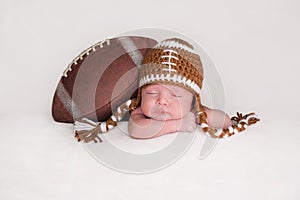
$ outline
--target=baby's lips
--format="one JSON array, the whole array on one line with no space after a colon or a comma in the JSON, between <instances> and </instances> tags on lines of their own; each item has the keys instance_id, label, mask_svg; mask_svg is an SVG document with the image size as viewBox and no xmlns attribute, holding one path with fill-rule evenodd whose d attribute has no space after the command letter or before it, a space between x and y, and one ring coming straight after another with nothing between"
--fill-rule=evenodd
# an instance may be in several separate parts
<instances>
[{"instance_id":1,"label":"baby's lips","mask_svg":"<svg viewBox=\"0 0 300 200\"><path fill-rule=\"evenodd\" d=\"M155 109L154 113L164 114L168 113L168 110L164 108L158 108L156 109Z\"/></svg>"}]
</instances>

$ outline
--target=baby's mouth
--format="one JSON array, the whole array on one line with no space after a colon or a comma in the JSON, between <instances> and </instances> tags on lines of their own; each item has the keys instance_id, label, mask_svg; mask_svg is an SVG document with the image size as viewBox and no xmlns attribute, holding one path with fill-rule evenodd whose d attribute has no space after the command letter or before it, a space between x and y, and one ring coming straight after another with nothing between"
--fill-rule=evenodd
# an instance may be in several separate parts
<instances>
[{"instance_id":1,"label":"baby's mouth","mask_svg":"<svg viewBox=\"0 0 300 200\"><path fill-rule=\"evenodd\" d=\"M163 109L158 109L153 112L153 117L158 120L165 120L169 118L170 116L169 112L167 110Z\"/></svg>"},{"instance_id":2,"label":"baby's mouth","mask_svg":"<svg viewBox=\"0 0 300 200\"><path fill-rule=\"evenodd\" d=\"M159 114L168 114L168 111L165 109L157 109L157 111L156 109L154 113Z\"/></svg>"}]
</instances>

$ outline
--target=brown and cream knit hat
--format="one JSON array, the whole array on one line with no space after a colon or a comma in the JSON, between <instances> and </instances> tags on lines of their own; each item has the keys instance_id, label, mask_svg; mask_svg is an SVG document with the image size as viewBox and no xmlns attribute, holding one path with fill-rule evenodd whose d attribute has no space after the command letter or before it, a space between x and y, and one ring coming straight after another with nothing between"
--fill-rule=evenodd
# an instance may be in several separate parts
<instances>
[{"instance_id":1,"label":"brown and cream knit hat","mask_svg":"<svg viewBox=\"0 0 300 200\"><path fill-rule=\"evenodd\" d=\"M172 39L168 39L156 45L145 57L141 67L139 83L140 87L153 83L167 83L183 87L195 95L199 95L202 86L203 76L203 72L202 63L198 54L194 51L192 46L188 43L180 39L174 38Z\"/></svg>"},{"instance_id":2,"label":"brown and cream knit hat","mask_svg":"<svg viewBox=\"0 0 300 200\"><path fill-rule=\"evenodd\" d=\"M146 55L140 67L139 84L138 94L136 99L129 100L121 105L106 122L95 123L88 119L84 118L81 120L75 122L75 135L79 141L82 140L85 142L101 140L98 135L98 134L107 132L108 131L117 125L117 124L128 111L132 111L139 106L141 99L141 88L150 84L171 84L185 88L193 94L195 98L195 114L198 120L198 122L204 132L214 138L220 138L227 137L244 130L247 126L255 123L259 120L253 112L244 116L238 113L237 112L237 117L232 117L232 125L226 129L214 129L209 126L207 120L207 116L201 103L200 93L204 76L202 63L200 57L191 44L183 40L177 38L165 39L152 48Z\"/></svg>"}]
</instances>

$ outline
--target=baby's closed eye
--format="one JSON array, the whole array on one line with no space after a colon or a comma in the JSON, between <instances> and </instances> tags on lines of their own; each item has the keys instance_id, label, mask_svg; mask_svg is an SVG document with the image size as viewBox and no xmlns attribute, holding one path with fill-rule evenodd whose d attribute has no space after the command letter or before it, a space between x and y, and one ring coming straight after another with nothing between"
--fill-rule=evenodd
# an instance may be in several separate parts
<instances>
[{"instance_id":1,"label":"baby's closed eye","mask_svg":"<svg viewBox=\"0 0 300 200\"><path fill-rule=\"evenodd\" d=\"M155 91L149 91L151 92L146 92L146 94L151 95L157 95L159 93Z\"/></svg>"},{"instance_id":2,"label":"baby's closed eye","mask_svg":"<svg viewBox=\"0 0 300 200\"><path fill-rule=\"evenodd\" d=\"M181 98L183 96L179 94L173 94L172 96L177 98Z\"/></svg>"}]
</instances>

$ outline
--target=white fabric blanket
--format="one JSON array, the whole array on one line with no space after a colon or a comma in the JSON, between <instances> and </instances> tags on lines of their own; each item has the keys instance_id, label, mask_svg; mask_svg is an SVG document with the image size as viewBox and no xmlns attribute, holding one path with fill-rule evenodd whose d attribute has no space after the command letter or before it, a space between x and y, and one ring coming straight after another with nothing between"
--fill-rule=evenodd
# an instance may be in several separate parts
<instances>
[{"instance_id":1,"label":"white fabric blanket","mask_svg":"<svg viewBox=\"0 0 300 200\"><path fill-rule=\"evenodd\" d=\"M0 193L1 199L52 199L88 199L100 197L108 199L180 199L184 198L193 199L219 199L225 197L235 199L296 199L299 195L298 184L300 161L298 153L300 136L297 131L286 132L284 127L289 126L292 130L296 130L296 121L287 120L280 123L275 123L277 118L263 117L263 121L255 126L251 127L245 132L233 137L218 141L213 150L203 159L199 159L200 153L206 138L199 130L194 133L177 133L147 140L134 140L117 128L109 134L105 134L103 143L84 145L76 141L72 133L72 125L53 122L50 116L35 115L17 116L0 115L2 127L0 145ZM173 144L179 135L184 139L194 136L191 143L178 159L167 165L150 173L133 174L114 169L99 160L95 153L105 154L103 147L107 142L124 152L139 155L146 155L158 152ZM120 123L120 129L126 129L127 122ZM123 161L128 158L117 158ZM111 155L112 160L118 159Z\"/></svg>"}]
</instances>

